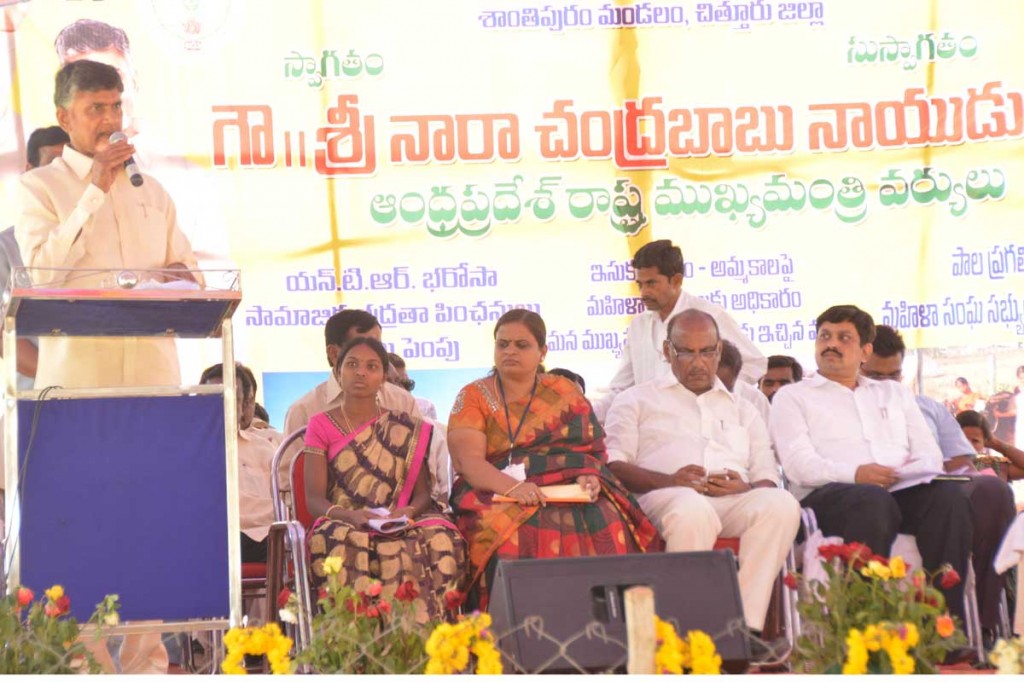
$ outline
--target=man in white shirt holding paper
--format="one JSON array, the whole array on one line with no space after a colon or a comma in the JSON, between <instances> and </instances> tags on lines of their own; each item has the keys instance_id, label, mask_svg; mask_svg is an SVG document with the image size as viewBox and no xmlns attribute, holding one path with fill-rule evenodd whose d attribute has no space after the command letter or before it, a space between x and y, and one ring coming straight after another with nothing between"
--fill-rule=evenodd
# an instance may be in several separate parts
<instances>
[{"instance_id":1,"label":"man in white shirt holding paper","mask_svg":"<svg viewBox=\"0 0 1024 682\"><path fill-rule=\"evenodd\" d=\"M778 488L779 472L766 427L755 406L731 393L715 375L722 344L714 317L693 308L671 317L662 349L673 373L626 390L617 396L606 419L606 442L610 470L623 482L665 539L667 551L710 551L719 536L739 537L739 584L747 625L754 631L762 630L774 581L797 534L800 518L799 506L792 494Z\"/></svg>"},{"instance_id":2,"label":"man in white shirt holding paper","mask_svg":"<svg viewBox=\"0 0 1024 682\"><path fill-rule=\"evenodd\" d=\"M792 490L804 507L812 508L823 534L866 544L873 553L887 557L897 533L914 534L926 570L936 572L947 562L964 577L973 539L971 508L967 495L959 482L931 480L943 472L942 455L910 390L896 382L871 380L860 374L861 364L870 356L876 328L870 315L851 304L831 307L818 317L815 351L818 372L800 382L781 388L774 396L770 418L770 432ZM949 610L963 620L963 581L944 592Z\"/></svg>"},{"instance_id":3,"label":"man in white shirt holding paper","mask_svg":"<svg viewBox=\"0 0 1024 682\"><path fill-rule=\"evenodd\" d=\"M666 322L677 313L692 308L708 313L714 318L722 336L736 344L744 359L744 368L741 379L753 384L765 373L767 364L763 355L741 329L739 325L722 307L682 290L684 263L681 249L669 240L658 240L642 246L631 261L640 295L647 310L635 316L630 322L620 364L604 395L592 401L595 414L602 423L616 395L631 387L659 377L671 376L672 372L662 353L662 345L666 337Z\"/></svg>"}]
</instances>

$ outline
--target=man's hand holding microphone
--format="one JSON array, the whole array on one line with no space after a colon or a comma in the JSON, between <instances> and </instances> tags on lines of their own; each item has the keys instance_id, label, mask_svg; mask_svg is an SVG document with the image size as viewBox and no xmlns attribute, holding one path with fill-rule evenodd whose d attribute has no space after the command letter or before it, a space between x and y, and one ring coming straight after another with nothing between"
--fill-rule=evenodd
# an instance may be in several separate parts
<instances>
[{"instance_id":1,"label":"man's hand holding microphone","mask_svg":"<svg viewBox=\"0 0 1024 682\"><path fill-rule=\"evenodd\" d=\"M119 170L123 167L128 174L131 182L136 188L143 183L143 179L132 156L135 150L134 146L129 143L125 134L119 130L109 135L109 143L103 150L97 150L93 157L93 163L90 181L105 193L109 191Z\"/></svg>"}]
</instances>

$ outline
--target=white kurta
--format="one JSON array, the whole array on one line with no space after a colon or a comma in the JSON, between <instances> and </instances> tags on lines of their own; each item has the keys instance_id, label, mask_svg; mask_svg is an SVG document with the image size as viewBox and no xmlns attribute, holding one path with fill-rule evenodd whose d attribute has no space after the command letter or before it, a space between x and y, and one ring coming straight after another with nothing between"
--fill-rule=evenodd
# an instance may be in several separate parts
<instances>
[{"instance_id":1,"label":"white kurta","mask_svg":"<svg viewBox=\"0 0 1024 682\"><path fill-rule=\"evenodd\" d=\"M196 261L188 241L178 227L174 203L158 182L148 175L141 187L132 187L125 173L119 173L107 194L90 182L92 160L66 145L61 158L21 176L18 191L19 213L14 231L26 266L40 268L72 268L83 270L163 268L178 262L194 269ZM181 383L174 339L166 338L41 337L35 387L55 385L70 387L173 385ZM58 276L52 286L73 288L104 288L112 285L109 273L83 272L70 277Z\"/></svg>"},{"instance_id":2,"label":"white kurta","mask_svg":"<svg viewBox=\"0 0 1024 682\"><path fill-rule=\"evenodd\" d=\"M623 461L649 471L670 475L686 465L696 464L711 472L725 468L738 472L746 482L767 480L778 483L778 468L764 421L753 404L728 392L718 378L711 390L696 396L670 375L628 389L617 396L606 418L606 442L609 462ZM748 625L757 631L763 627L773 585L797 533L800 517L799 504L789 492L776 488L755 488L743 493L718 497L705 496L688 487L676 486L652 490L637 496L640 506L665 539L667 552L710 551L719 536L740 537L738 582Z\"/></svg>"}]
</instances>

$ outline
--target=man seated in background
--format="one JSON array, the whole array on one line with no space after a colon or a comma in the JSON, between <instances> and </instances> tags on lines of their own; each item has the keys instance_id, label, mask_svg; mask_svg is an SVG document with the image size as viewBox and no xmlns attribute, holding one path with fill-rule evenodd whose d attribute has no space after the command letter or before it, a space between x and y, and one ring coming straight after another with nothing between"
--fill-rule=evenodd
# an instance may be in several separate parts
<instances>
[{"instance_id":1,"label":"man seated in background","mask_svg":"<svg viewBox=\"0 0 1024 682\"><path fill-rule=\"evenodd\" d=\"M267 558L267 538L270 526L274 521L274 501L272 497L272 487L271 470L273 457L283 438L279 432L270 427L259 428L253 425L255 401L258 386L254 375L250 369L236 362L236 403L238 411L238 477L242 563L264 563ZM201 384L223 384L223 365L219 363L206 369L200 380Z\"/></svg>"},{"instance_id":2,"label":"man seated in background","mask_svg":"<svg viewBox=\"0 0 1024 682\"><path fill-rule=\"evenodd\" d=\"M1005 587L1006 580L995 572L993 561L1002 539L1014 518L1015 510L1013 492L1007 483L995 476L979 475L973 464L975 449L967 439L957 422L943 405L925 395L916 395L915 399L941 451L946 472L970 475L972 480L962 483L971 503L974 534L972 557L977 583L976 590L981 621L990 645L995 641L994 632L999 620L1000 591ZM878 380L902 381L902 367L905 354L905 345L898 331L889 326L878 325L871 355L862 366L861 373L865 376Z\"/></svg>"},{"instance_id":3,"label":"man seated in background","mask_svg":"<svg viewBox=\"0 0 1024 682\"><path fill-rule=\"evenodd\" d=\"M751 403L756 409L767 427L770 408L770 404L766 397L754 386L743 381L737 381L743 366L743 360L738 348L730 341L723 339L721 355L719 361L717 375L729 392L733 393L738 397Z\"/></svg>"},{"instance_id":4,"label":"man seated in background","mask_svg":"<svg viewBox=\"0 0 1024 682\"><path fill-rule=\"evenodd\" d=\"M793 357L784 355L773 355L768 358L767 365L768 369L765 374L758 382L758 386L767 399L771 402L775 393L783 386L800 381L803 377L803 369L799 362Z\"/></svg>"},{"instance_id":5,"label":"man seated in background","mask_svg":"<svg viewBox=\"0 0 1024 682\"><path fill-rule=\"evenodd\" d=\"M942 471L942 454L910 391L896 382L872 380L860 374L861 364L871 356L876 327L870 315L853 305L832 306L816 319L815 355L818 372L796 384L783 387L774 396L770 418L770 433L792 490L804 506L813 510L822 533L867 545L874 554L888 557L898 532L915 535L925 569L936 574L947 563L964 576L973 541L973 528L970 502L960 482L931 480ZM948 608L965 623L963 581L944 591Z\"/></svg>"},{"instance_id":6,"label":"man seated in background","mask_svg":"<svg viewBox=\"0 0 1024 682\"><path fill-rule=\"evenodd\" d=\"M795 539L800 521L799 505L791 494L778 488L779 472L765 424L752 404L731 394L715 375L722 344L714 317L692 308L671 317L663 350L673 374L630 388L617 396L606 418L606 442L610 469L637 498L640 506L665 539L667 552L711 550L719 536L739 537L739 584L747 625L757 634L763 627L774 582Z\"/></svg>"}]
</instances>

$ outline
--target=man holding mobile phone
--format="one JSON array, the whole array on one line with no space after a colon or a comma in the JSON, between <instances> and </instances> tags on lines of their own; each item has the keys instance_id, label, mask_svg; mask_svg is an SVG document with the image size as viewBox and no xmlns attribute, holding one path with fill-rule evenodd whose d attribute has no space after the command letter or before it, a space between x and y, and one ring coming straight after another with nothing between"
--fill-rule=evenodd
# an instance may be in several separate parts
<instances>
[{"instance_id":1,"label":"man holding mobile phone","mask_svg":"<svg viewBox=\"0 0 1024 682\"><path fill-rule=\"evenodd\" d=\"M740 537L738 578L746 622L755 633L763 628L774 581L795 538L800 520L799 505L793 496L778 487L779 473L764 420L750 402L734 397L716 375L722 344L715 318L701 310L687 309L670 318L662 350L673 374L629 388L616 397L605 420L609 467L636 497L665 540L667 552L711 550L719 536Z\"/></svg>"}]
</instances>

